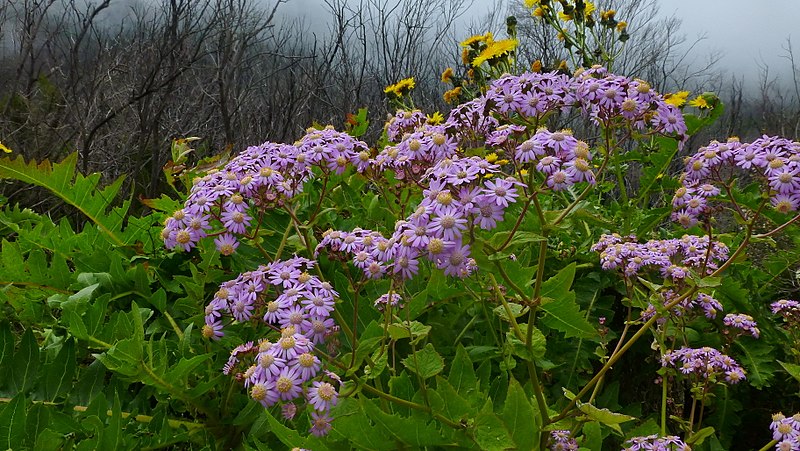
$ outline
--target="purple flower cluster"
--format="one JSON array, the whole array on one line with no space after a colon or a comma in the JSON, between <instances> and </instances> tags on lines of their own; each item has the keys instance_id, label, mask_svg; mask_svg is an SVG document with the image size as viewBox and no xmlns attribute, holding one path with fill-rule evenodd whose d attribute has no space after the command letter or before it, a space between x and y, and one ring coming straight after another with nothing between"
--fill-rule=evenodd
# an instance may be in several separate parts
<instances>
[{"instance_id":1,"label":"purple flower cluster","mask_svg":"<svg viewBox=\"0 0 800 451\"><path fill-rule=\"evenodd\" d=\"M595 183L595 176L591 168L592 155L587 144L575 138L569 130L563 130L555 132L542 128L537 131L533 137L520 143L514 150L514 159L521 167L533 169L544 176L546 186L555 191L560 191L568 188L576 183L582 182Z\"/></svg>"},{"instance_id":2,"label":"purple flower cluster","mask_svg":"<svg viewBox=\"0 0 800 451\"><path fill-rule=\"evenodd\" d=\"M694 226L704 214L710 213L709 199L720 194L721 187L725 186L737 170L749 171L766 185L773 208L782 213L797 211L800 206L800 143L779 137L764 136L750 143L742 143L735 137L724 143L714 141L700 149L686 160L685 171L682 176L682 185L675 193L672 203L674 209L673 220L686 227Z\"/></svg>"},{"instance_id":3,"label":"purple flower cluster","mask_svg":"<svg viewBox=\"0 0 800 451\"><path fill-rule=\"evenodd\" d=\"M622 449L624 451L689 451L692 449L677 436L672 436L660 437L656 434L647 436L630 438L626 443L628 446Z\"/></svg>"},{"instance_id":4,"label":"purple flower cluster","mask_svg":"<svg viewBox=\"0 0 800 451\"><path fill-rule=\"evenodd\" d=\"M781 413L777 413L772 416L772 421L770 427L773 433L773 440L778 441L775 449L781 451L800 451L800 412L791 417L786 417Z\"/></svg>"},{"instance_id":5,"label":"purple flower cluster","mask_svg":"<svg viewBox=\"0 0 800 451\"><path fill-rule=\"evenodd\" d=\"M771 304L771 309L772 313L781 315L789 325L800 326L800 302L793 300L779 300Z\"/></svg>"},{"instance_id":6,"label":"purple flower cluster","mask_svg":"<svg viewBox=\"0 0 800 451\"><path fill-rule=\"evenodd\" d=\"M578 450L578 445L576 440L572 436L570 430L555 430L550 432L550 451L574 451Z\"/></svg>"},{"instance_id":7,"label":"purple flower cluster","mask_svg":"<svg viewBox=\"0 0 800 451\"><path fill-rule=\"evenodd\" d=\"M755 338L760 338L760 332L755 321L752 316L744 314L727 314L722 321L724 325L731 329L736 329L738 335L748 334Z\"/></svg>"},{"instance_id":8,"label":"purple flower cluster","mask_svg":"<svg viewBox=\"0 0 800 451\"><path fill-rule=\"evenodd\" d=\"M683 316L698 309L702 311L705 317L711 319L716 318L718 312L723 310L722 304L717 300L711 296L705 293L699 293L691 299L686 299L672 308L671 314L678 316ZM664 299L663 304L667 305L673 302L679 295L672 290L667 290L660 295ZM645 321L655 315L657 310L653 304L649 304L647 308L642 312L641 316ZM660 318L659 323L665 322L667 318Z\"/></svg>"},{"instance_id":9,"label":"purple flower cluster","mask_svg":"<svg viewBox=\"0 0 800 451\"><path fill-rule=\"evenodd\" d=\"M312 425L310 433L317 435L326 435L330 430L330 409L338 402L338 392L333 384L339 379L329 373L320 374L321 362L313 353L314 345L307 337L296 332L293 325L282 329L280 338L274 343L265 339L261 340L256 344L249 342L234 349L224 370L225 374L230 374L237 366L250 364L244 372L236 373L237 380L241 380L248 389L251 398L266 407L271 407L283 401L282 412L285 417L293 417L297 408L293 401L304 397L311 410Z\"/></svg>"},{"instance_id":10,"label":"purple flower cluster","mask_svg":"<svg viewBox=\"0 0 800 451\"><path fill-rule=\"evenodd\" d=\"M252 271L240 274L236 279L223 283L205 310L205 325L202 332L205 337L219 340L223 335L223 315L236 322L259 321L281 331L280 337L275 343L263 338L256 344L249 342L234 348L222 371L225 375L233 375L249 389L251 398L268 407L284 401L283 415L293 417L297 407L291 401L304 396L312 409L312 434L323 435L330 430L330 408L337 402L338 394L332 382L338 382L338 378L329 372L324 379L320 373L322 363L314 353L315 345L325 343L326 338L338 329L331 317L338 294L329 284L310 274L316 262L300 257L295 257L285 261L276 261Z\"/></svg>"},{"instance_id":11,"label":"purple flower cluster","mask_svg":"<svg viewBox=\"0 0 800 451\"><path fill-rule=\"evenodd\" d=\"M313 261L300 257L295 257L289 260L273 262L256 270L240 274L237 278L222 284L212 300L205 309L205 324L202 334L208 338L219 339L222 335L223 315L230 316L234 321L243 322L255 319L278 328L293 327L296 332L304 336L313 343L323 343L326 336L335 330L335 325L331 317L338 294L329 283L323 281L307 272L315 266Z\"/></svg>"},{"instance_id":12,"label":"purple flower cluster","mask_svg":"<svg viewBox=\"0 0 800 451\"><path fill-rule=\"evenodd\" d=\"M658 269L663 277L677 281L685 278L690 270L699 271L705 268L706 274L711 274L723 262L728 259L729 251L725 244L714 241L709 248L709 238L705 236L684 235L681 239L651 240L643 244L637 243L635 236L623 237L618 234L604 234L592 248L594 252L599 252L602 267L606 270L620 269L626 277L634 277L644 268Z\"/></svg>"},{"instance_id":13,"label":"purple flower cluster","mask_svg":"<svg viewBox=\"0 0 800 451\"><path fill-rule=\"evenodd\" d=\"M398 179L410 177L417 179L428 169L437 162L453 157L456 153L458 141L448 133L443 125L432 126L427 124L419 127L414 131L403 135L401 141L395 146L387 146L376 156L373 162L374 167L379 170L393 169Z\"/></svg>"},{"instance_id":14,"label":"purple flower cluster","mask_svg":"<svg viewBox=\"0 0 800 451\"><path fill-rule=\"evenodd\" d=\"M547 113L565 111L575 102L575 91L577 86L575 78L555 72L543 73L529 73L518 75L504 75L491 83L483 97L488 111L506 119L514 115L527 119L541 120Z\"/></svg>"},{"instance_id":15,"label":"purple flower cluster","mask_svg":"<svg viewBox=\"0 0 800 451\"><path fill-rule=\"evenodd\" d=\"M371 155L365 143L329 127L322 130L312 129L294 145L270 143L249 147L230 161L220 170L213 170L203 177L195 180L183 209L177 211L167 220L161 235L167 248L188 251L195 247L200 239L210 236L216 236L215 243L218 251L224 255L231 255L239 245L237 236L244 235L254 221L255 211L261 212L279 205L301 192L304 184L312 175L311 167L319 167L322 172L341 174L350 164L362 172L371 165Z\"/></svg>"},{"instance_id":16,"label":"purple flower cluster","mask_svg":"<svg viewBox=\"0 0 800 451\"><path fill-rule=\"evenodd\" d=\"M663 367L671 366L676 368L685 375L693 375L703 381L717 381L717 376L724 376L725 381L731 384L735 384L746 378L744 371L738 363L732 358L711 347L695 348L682 347L678 350L668 352L662 356L662 363Z\"/></svg>"},{"instance_id":17,"label":"purple flower cluster","mask_svg":"<svg viewBox=\"0 0 800 451\"><path fill-rule=\"evenodd\" d=\"M663 97L652 89L648 83L637 79L632 80L627 77L611 74L602 66L596 66L577 74L576 100L587 114L597 123L608 125L614 121L621 120L638 129L652 128L655 132L663 134L674 134L684 139L687 129L682 114L678 108L665 102Z\"/></svg>"},{"instance_id":18,"label":"purple flower cluster","mask_svg":"<svg viewBox=\"0 0 800 451\"><path fill-rule=\"evenodd\" d=\"M485 230L492 230L503 220L505 209L519 197L517 188L524 184L511 177L485 177L498 172L498 166L478 157L462 158L456 156L439 162L424 176L428 186L423 192L423 199L414 212L404 220L397 223L392 237L386 238L378 232L359 229L352 232L326 231L316 251L325 248L352 256L352 263L364 272L366 278L377 279L390 272L402 279L409 279L418 272L420 258L425 257L448 275L464 278L471 274L476 268L474 260L470 258L470 245L464 242L465 231L476 226Z\"/></svg>"},{"instance_id":19,"label":"purple flower cluster","mask_svg":"<svg viewBox=\"0 0 800 451\"><path fill-rule=\"evenodd\" d=\"M381 295L374 303L374 307L378 310L382 312L385 310L386 306L390 306L395 309L399 309L403 308L402 298L399 294L395 293Z\"/></svg>"},{"instance_id":20,"label":"purple flower cluster","mask_svg":"<svg viewBox=\"0 0 800 451\"><path fill-rule=\"evenodd\" d=\"M423 125L426 121L426 116L422 111L418 110L407 111L405 110L397 110L396 114L387 121L385 125L385 130L390 141L397 142L402 138L404 134L413 132L418 127Z\"/></svg>"}]
</instances>

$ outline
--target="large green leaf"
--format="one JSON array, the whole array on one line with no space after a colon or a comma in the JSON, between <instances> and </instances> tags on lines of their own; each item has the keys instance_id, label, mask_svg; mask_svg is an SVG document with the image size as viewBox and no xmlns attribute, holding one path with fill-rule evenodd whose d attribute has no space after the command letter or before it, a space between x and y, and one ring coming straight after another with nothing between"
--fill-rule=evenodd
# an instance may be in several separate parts
<instances>
[{"instance_id":1,"label":"large green leaf","mask_svg":"<svg viewBox=\"0 0 800 451\"><path fill-rule=\"evenodd\" d=\"M477 390L477 379L472 362L463 346L460 343L456 349L456 353L450 367L450 371L448 376L448 380L457 393L467 398Z\"/></svg>"},{"instance_id":2,"label":"large green leaf","mask_svg":"<svg viewBox=\"0 0 800 451\"><path fill-rule=\"evenodd\" d=\"M436 351L430 342L423 348L418 350L413 354L403 359L402 363L410 370L424 379L432 377L440 373L444 368L444 362L441 356Z\"/></svg>"},{"instance_id":3,"label":"large green leaf","mask_svg":"<svg viewBox=\"0 0 800 451\"><path fill-rule=\"evenodd\" d=\"M362 408L372 422L383 430L385 434L395 438L398 442L410 445L416 447L424 447L445 445L449 442L444 438L434 422L427 421L423 416L402 417L399 415L387 413L383 411L371 400L361 398L359 401Z\"/></svg>"},{"instance_id":4,"label":"large green leaf","mask_svg":"<svg viewBox=\"0 0 800 451\"><path fill-rule=\"evenodd\" d=\"M533 406L525 392L518 382L514 379L511 379L503 410L500 416L508 430L509 430L518 450L540 450L538 438L541 427L541 420L539 414L534 411Z\"/></svg>"},{"instance_id":5,"label":"large green leaf","mask_svg":"<svg viewBox=\"0 0 800 451\"><path fill-rule=\"evenodd\" d=\"M475 418L474 429L474 440L482 450L493 451L500 451L517 448L503 421L492 411L492 401L488 399L484 406Z\"/></svg>"},{"instance_id":6,"label":"large green leaf","mask_svg":"<svg viewBox=\"0 0 800 451\"><path fill-rule=\"evenodd\" d=\"M122 186L123 178L118 179L104 188L98 190L101 175L96 173L86 177L76 172L77 153L72 153L60 163L52 164L47 160L38 163L34 161L26 163L21 155L14 159L8 157L0 158L0 178L8 178L43 187L62 200L77 209L99 228L110 241L119 246L133 243L135 237L122 235L122 227L129 202L125 202L122 207L110 210L111 205Z\"/></svg>"},{"instance_id":7,"label":"large green leaf","mask_svg":"<svg viewBox=\"0 0 800 451\"><path fill-rule=\"evenodd\" d=\"M33 333L32 329L29 328L24 332L18 348L13 358L11 375L12 387L15 392L24 392L32 386L37 374L40 363L40 356L39 347Z\"/></svg>"},{"instance_id":8,"label":"large green leaf","mask_svg":"<svg viewBox=\"0 0 800 451\"><path fill-rule=\"evenodd\" d=\"M541 322L549 327L564 333L567 338L575 337L584 338L591 338L596 335L597 331L594 326L587 321L585 313L581 312L576 301L576 296L574 292L568 292L562 294L557 298L542 303L541 308L547 314L542 317Z\"/></svg>"},{"instance_id":9,"label":"large green leaf","mask_svg":"<svg viewBox=\"0 0 800 451\"><path fill-rule=\"evenodd\" d=\"M740 340L734 342L736 346L742 353L737 358L746 370L746 375L750 385L756 388L768 387L775 372L778 368L777 367L773 352L773 347L765 343L758 341L746 341Z\"/></svg>"},{"instance_id":10,"label":"large green leaf","mask_svg":"<svg viewBox=\"0 0 800 451\"><path fill-rule=\"evenodd\" d=\"M72 386L77 367L75 359L75 340L71 337L65 341L55 359L43 367L45 396L48 400L55 401L58 397L67 393Z\"/></svg>"},{"instance_id":11,"label":"large green leaf","mask_svg":"<svg viewBox=\"0 0 800 451\"><path fill-rule=\"evenodd\" d=\"M26 431L26 401L23 393L18 393L0 412L0 448L5 449L18 449L24 440Z\"/></svg>"}]
</instances>

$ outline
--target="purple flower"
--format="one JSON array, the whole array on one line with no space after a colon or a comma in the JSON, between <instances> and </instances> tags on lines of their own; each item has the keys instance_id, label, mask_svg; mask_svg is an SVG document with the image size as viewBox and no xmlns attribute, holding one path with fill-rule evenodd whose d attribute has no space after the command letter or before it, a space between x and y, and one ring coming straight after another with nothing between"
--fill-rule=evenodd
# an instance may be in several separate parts
<instances>
[{"instance_id":1,"label":"purple flower","mask_svg":"<svg viewBox=\"0 0 800 451\"><path fill-rule=\"evenodd\" d=\"M483 194L498 205L504 207L508 207L509 203L515 202L518 196L515 184L507 179L498 179L495 181L490 180L484 183L484 187Z\"/></svg>"},{"instance_id":2,"label":"purple flower","mask_svg":"<svg viewBox=\"0 0 800 451\"><path fill-rule=\"evenodd\" d=\"M314 411L310 413L311 420L311 424L310 433L314 435L319 437L324 436L328 434L332 428L330 424L333 420L327 412L320 412Z\"/></svg>"},{"instance_id":3,"label":"purple flower","mask_svg":"<svg viewBox=\"0 0 800 451\"><path fill-rule=\"evenodd\" d=\"M275 380L275 389L278 393L279 399L286 401L292 400L298 397L302 393L302 389L301 385L303 381L300 375L294 367L287 366L283 368Z\"/></svg>"},{"instance_id":4,"label":"purple flower","mask_svg":"<svg viewBox=\"0 0 800 451\"><path fill-rule=\"evenodd\" d=\"M327 382L314 381L311 388L308 391L308 402L316 411L327 411L338 402L338 394L334 386Z\"/></svg>"},{"instance_id":5,"label":"purple flower","mask_svg":"<svg viewBox=\"0 0 800 451\"><path fill-rule=\"evenodd\" d=\"M504 209L490 198L482 194L475 202L475 206L471 212L476 215L474 223L480 226L481 229L490 230L497 227L497 222L503 220Z\"/></svg>"}]
</instances>

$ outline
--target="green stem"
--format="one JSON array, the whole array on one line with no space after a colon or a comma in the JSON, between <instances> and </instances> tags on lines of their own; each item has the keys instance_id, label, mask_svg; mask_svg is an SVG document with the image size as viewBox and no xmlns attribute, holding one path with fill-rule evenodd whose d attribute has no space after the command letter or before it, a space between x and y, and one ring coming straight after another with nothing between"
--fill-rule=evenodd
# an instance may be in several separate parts
<instances>
[{"instance_id":1,"label":"green stem","mask_svg":"<svg viewBox=\"0 0 800 451\"><path fill-rule=\"evenodd\" d=\"M496 295L502 304L508 317L515 335L518 339L524 343L528 354L526 361L527 367L542 420L543 424L549 423L549 415L536 368L533 362L533 351L531 341L533 324L527 324L527 336L530 337L526 340L522 333L510 307L503 294L493 274L488 274Z\"/></svg>"},{"instance_id":2,"label":"green stem","mask_svg":"<svg viewBox=\"0 0 800 451\"><path fill-rule=\"evenodd\" d=\"M773 448L778 442L778 440L772 440L764 446L757 451L767 451Z\"/></svg>"}]
</instances>

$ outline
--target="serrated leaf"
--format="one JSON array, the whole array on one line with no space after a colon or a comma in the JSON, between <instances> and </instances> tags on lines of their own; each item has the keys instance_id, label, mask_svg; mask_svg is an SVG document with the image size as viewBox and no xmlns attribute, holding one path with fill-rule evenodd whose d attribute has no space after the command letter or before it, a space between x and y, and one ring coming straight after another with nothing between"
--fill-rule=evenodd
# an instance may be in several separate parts
<instances>
[{"instance_id":1,"label":"serrated leaf","mask_svg":"<svg viewBox=\"0 0 800 451\"><path fill-rule=\"evenodd\" d=\"M424 379L432 377L440 373L444 368L444 362L441 356L435 350L432 344L428 343L425 347L408 356L402 362L408 369Z\"/></svg>"},{"instance_id":2,"label":"serrated leaf","mask_svg":"<svg viewBox=\"0 0 800 451\"><path fill-rule=\"evenodd\" d=\"M402 417L398 415L394 415L384 412L371 400L361 398L359 401L362 408L367 415L374 423L376 427L380 427L386 434L393 437L401 443L408 444L417 447L423 447L444 445L449 442L444 438L434 422L426 421L425 417L420 416L406 417Z\"/></svg>"},{"instance_id":3,"label":"serrated leaf","mask_svg":"<svg viewBox=\"0 0 800 451\"><path fill-rule=\"evenodd\" d=\"M432 397L431 407L437 411L443 413L445 417L449 418L454 421L459 421L463 419L472 418L477 412L477 408L472 404L482 402L485 397L481 396L474 396L469 400L460 395L447 379L437 376L436 379L436 387L435 392L438 396L435 397L438 403L434 403Z\"/></svg>"},{"instance_id":4,"label":"serrated leaf","mask_svg":"<svg viewBox=\"0 0 800 451\"><path fill-rule=\"evenodd\" d=\"M332 416L337 419L332 423L333 431L328 438L335 438L339 436L349 442L358 449L383 450L393 450L397 449L397 443L389 436L369 422L366 414L363 410L361 404L356 400L351 398L341 400L337 406L332 410Z\"/></svg>"},{"instance_id":5,"label":"serrated leaf","mask_svg":"<svg viewBox=\"0 0 800 451\"><path fill-rule=\"evenodd\" d=\"M591 338L597 335L597 331L594 326L587 321L585 313L581 312L576 302L576 296L574 292L567 292L547 303L542 303L541 308L547 314L542 317L541 322L546 326L564 333L567 338Z\"/></svg>"},{"instance_id":6,"label":"serrated leaf","mask_svg":"<svg viewBox=\"0 0 800 451\"><path fill-rule=\"evenodd\" d=\"M538 413L535 412L533 406L525 392L518 382L512 378L510 382L501 417L507 429L511 432L511 436L518 450L539 450L539 445L537 438L541 428L541 420Z\"/></svg>"},{"instance_id":7,"label":"serrated leaf","mask_svg":"<svg viewBox=\"0 0 800 451\"><path fill-rule=\"evenodd\" d=\"M411 338L411 343L416 344L427 336L431 330L431 326L425 325L417 321L413 321L409 322L401 322L390 324L387 329L390 336L393 340L397 340L407 338Z\"/></svg>"},{"instance_id":8,"label":"serrated leaf","mask_svg":"<svg viewBox=\"0 0 800 451\"><path fill-rule=\"evenodd\" d=\"M21 154L14 159L6 157L0 159L0 178L8 178L39 186L48 190L54 195L80 211L91 221L98 226L108 239L116 245L121 246L132 243L122 238L120 232L129 201L125 203L121 211L117 209L109 213L108 211L122 185L123 177L119 178L111 184L99 190L100 174L96 173L86 177L76 172L77 153L72 153L60 163L52 164L47 160L38 163L34 161L26 163Z\"/></svg>"},{"instance_id":9,"label":"serrated leaf","mask_svg":"<svg viewBox=\"0 0 800 451\"><path fill-rule=\"evenodd\" d=\"M510 435L503 422L492 410L492 403L488 399L487 402L476 417L474 425L474 440L482 450L491 451L501 451L511 449L516 449L516 445Z\"/></svg>"},{"instance_id":10,"label":"serrated leaf","mask_svg":"<svg viewBox=\"0 0 800 451\"><path fill-rule=\"evenodd\" d=\"M773 347L765 343L754 341L734 341L736 347L740 350L742 354L737 360L745 367L747 379L750 385L756 388L761 388L769 386L774 373L777 369L773 355Z\"/></svg>"},{"instance_id":11,"label":"serrated leaf","mask_svg":"<svg viewBox=\"0 0 800 451\"><path fill-rule=\"evenodd\" d=\"M576 268L576 264L573 262L560 270L558 273L543 282L540 292L542 297L557 299L566 293L569 292L575 277Z\"/></svg>"}]
</instances>

